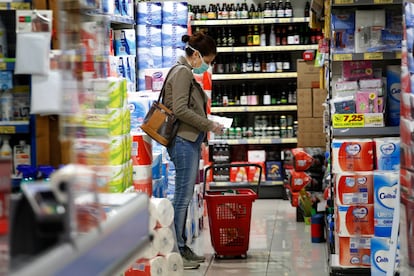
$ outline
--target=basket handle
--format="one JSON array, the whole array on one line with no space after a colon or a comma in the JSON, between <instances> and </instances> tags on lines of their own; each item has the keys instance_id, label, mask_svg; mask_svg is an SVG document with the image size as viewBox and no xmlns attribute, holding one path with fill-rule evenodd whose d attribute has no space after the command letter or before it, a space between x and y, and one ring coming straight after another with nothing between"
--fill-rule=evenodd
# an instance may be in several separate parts
<instances>
[{"instance_id":1,"label":"basket handle","mask_svg":"<svg viewBox=\"0 0 414 276\"><path fill-rule=\"evenodd\" d=\"M259 168L259 175L257 187L257 196L259 196L260 186L261 185L262 171L263 169L261 165L254 163L242 163L232 164L226 163L224 164L214 164L209 166L205 168L204 172L203 191L203 198L204 198L206 190L206 186L208 171L212 169L219 168L223 168L242 167L254 167Z\"/></svg>"}]
</instances>

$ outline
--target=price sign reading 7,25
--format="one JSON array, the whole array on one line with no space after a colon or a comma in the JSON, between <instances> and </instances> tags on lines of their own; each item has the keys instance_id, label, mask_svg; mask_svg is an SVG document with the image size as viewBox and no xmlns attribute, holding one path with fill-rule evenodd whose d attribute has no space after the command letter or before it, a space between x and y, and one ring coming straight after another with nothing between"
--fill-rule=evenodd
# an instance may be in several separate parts
<instances>
[{"instance_id":1,"label":"price sign reading 7,25","mask_svg":"<svg viewBox=\"0 0 414 276\"><path fill-rule=\"evenodd\" d=\"M333 126L337 128L350 127L363 127L364 125L364 114L334 114L333 117Z\"/></svg>"}]
</instances>

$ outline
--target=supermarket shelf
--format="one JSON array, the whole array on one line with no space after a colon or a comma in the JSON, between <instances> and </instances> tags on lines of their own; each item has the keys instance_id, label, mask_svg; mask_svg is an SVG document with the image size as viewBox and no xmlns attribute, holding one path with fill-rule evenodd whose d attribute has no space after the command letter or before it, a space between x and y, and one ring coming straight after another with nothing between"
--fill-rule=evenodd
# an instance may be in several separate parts
<instances>
[{"instance_id":1,"label":"supermarket shelf","mask_svg":"<svg viewBox=\"0 0 414 276\"><path fill-rule=\"evenodd\" d=\"M4 122L0 121L0 134L26 134L30 132L30 125L29 121L12 121Z\"/></svg>"},{"instance_id":2,"label":"supermarket shelf","mask_svg":"<svg viewBox=\"0 0 414 276\"><path fill-rule=\"evenodd\" d=\"M332 6L336 6L334 7L341 6L351 6L356 5L354 6L371 5L376 5L395 4L402 4L403 1L401 0L334 0Z\"/></svg>"},{"instance_id":3,"label":"supermarket shelf","mask_svg":"<svg viewBox=\"0 0 414 276\"><path fill-rule=\"evenodd\" d=\"M75 237L73 241L59 245L24 265L20 266L9 275L13 276L36 275L58 275L62 276L85 275L119 275L123 273L129 265L139 258L146 246L148 246L150 239L148 224L149 218L148 208L149 200L145 194L137 194L131 200L131 198L123 205L116 209L116 214L106 220L99 229L92 230L86 234Z\"/></svg>"},{"instance_id":4,"label":"supermarket shelf","mask_svg":"<svg viewBox=\"0 0 414 276\"><path fill-rule=\"evenodd\" d=\"M233 74L213 74L212 76L212 80L236 80L255 79L265 79L286 78L296 78L297 76L297 72L283 72L281 73L253 73Z\"/></svg>"},{"instance_id":5,"label":"supermarket shelf","mask_svg":"<svg viewBox=\"0 0 414 276\"><path fill-rule=\"evenodd\" d=\"M386 60L401 59L401 51L395 51L391 52L377 52L355 53L334 53L332 56L332 60L335 61L341 61L362 60Z\"/></svg>"},{"instance_id":6,"label":"supermarket shelf","mask_svg":"<svg viewBox=\"0 0 414 276\"><path fill-rule=\"evenodd\" d=\"M269 106L239 106L217 107L211 107L211 112L214 113L223 113L242 112L263 112L284 111L297 111L297 105L281 105L273 106L275 105L271 105Z\"/></svg>"},{"instance_id":7,"label":"supermarket shelf","mask_svg":"<svg viewBox=\"0 0 414 276\"><path fill-rule=\"evenodd\" d=\"M260 145L269 144L288 144L297 143L297 139L296 137L294 138L253 138L233 139L223 139L209 140L209 145L228 143L226 144L232 145L253 144L262 144Z\"/></svg>"},{"instance_id":8,"label":"supermarket shelf","mask_svg":"<svg viewBox=\"0 0 414 276\"><path fill-rule=\"evenodd\" d=\"M347 267L341 266L339 263L339 255L335 254L331 254L330 259L330 270L331 268L330 275L333 276L343 276L347 275L351 276L369 276L371 275L370 268L365 268Z\"/></svg>"},{"instance_id":9,"label":"supermarket shelf","mask_svg":"<svg viewBox=\"0 0 414 276\"><path fill-rule=\"evenodd\" d=\"M193 20L190 25L197 26L204 26L235 25L243 25L258 24L291 23L300 23L309 22L309 17L297 17L293 18L271 18L249 19L238 19L216 20Z\"/></svg>"},{"instance_id":10,"label":"supermarket shelf","mask_svg":"<svg viewBox=\"0 0 414 276\"><path fill-rule=\"evenodd\" d=\"M110 15L110 17L111 23L115 23L126 24L134 25L135 23L135 22L134 18L129 18L124 16L120 16Z\"/></svg>"},{"instance_id":11,"label":"supermarket shelf","mask_svg":"<svg viewBox=\"0 0 414 276\"><path fill-rule=\"evenodd\" d=\"M236 187L234 186L241 187L257 187L257 184L254 184L246 182L212 182L208 185L210 185L210 188L219 188ZM262 186L260 187L267 186L274 186L283 185L283 181L282 180L280 181L262 181L260 185Z\"/></svg>"},{"instance_id":12,"label":"supermarket shelf","mask_svg":"<svg viewBox=\"0 0 414 276\"><path fill-rule=\"evenodd\" d=\"M247 52L251 52L280 51L289 51L310 50L315 50L319 49L317 44L312 44L310 45L294 45L272 46L246 46L224 47L218 47L217 50L220 53Z\"/></svg>"},{"instance_id":13,"label":"supermarket shelf","mask_svg":"<svg viewBox=\"0 0 414 276\"><path fill-rule=\"evenodd\" d=\"M350 128L333 128L333 136L336 137L360 137L367 136L365 137L382 136L398 136L400 135L400 131L399 126L394 126L396 127L372 127Z\"/></svg>"}]
</instances>

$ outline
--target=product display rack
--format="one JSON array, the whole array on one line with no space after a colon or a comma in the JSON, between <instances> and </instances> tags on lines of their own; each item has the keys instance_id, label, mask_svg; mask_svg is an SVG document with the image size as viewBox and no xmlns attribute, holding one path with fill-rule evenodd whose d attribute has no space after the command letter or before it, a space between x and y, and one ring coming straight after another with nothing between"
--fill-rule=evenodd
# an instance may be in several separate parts
<instances>
[{"instance_id":1,"label":"product display rack","mask_svg":"<svg viewBox=\"0 0 414 276\"><path fill-rule=\"evenodd\" d=\"M319 46L315 44L302 45L298 44L279 45L271 46L268 42L265 46L253 46L236 44L232 46L217 46L218 56L235 53L241 55L249 53L253 55L264 54L262 55L278 54L291 57L291 63L290 70L279 72L255 72L233 73L217 73L213 72L212 79L213 85L212 100L215 94L214 87L216 83L224 86L242 82L251 83L261 83L271 88L280 83L285 83L292 81L296 81L297 75L294 60L301 57L299 55L302 51L309 50L316 50ZM274 24L275 28L282 26L287 26L292 23L297 26L301 25L305 26L309 21L309 17L293 17L291 18L267 18L245 19L234 19L192 20L191 25L193 29L206 28L211 36L216 39L214 31L210 34L210 29L225 28L223 29L242 27L247 31L247 26L259 25L270 29L270 25ZM223 116L233 117L242 114L249 116L260 115L273 115L278 116L287 114L292 115L296 119L297 108L296 103L290 103L278 105L257 105L211 106L211 113ZM224 143L233 146L253 146L255 149L272 147L281 148L288 148L295 147L297 143L297 137L270 137L263 136L259 137L255 137L227 138L221 137L217 139L214 138L209 140L209 146L219 145ZM262 181L261 197L271 197L283 198L283 181ZM245 185L242 183L238 184L223 182L225 183L213 183L213 187L223 188L223 186L230 188ZM276 188L282 190L275 193L269 189ZM240 97L241 91L233 90L233 92ZM254 188L254 184L248 186Z\"/></svg>"},{"instance_id":2,"label":"product display rack","mask_svg":"<svg viewBox=\"0 0 414 276\"><path fill-rule=\"evenodd\" d=\"M400 63L401 55L401 50L387 51L380 51L356 53L348 53L336 52L331 48L329 63L329 82L331 82L334 76L341 73L343 69L341 65L343 61L370 61L380 67L384 67L390 63L396 65ZM400 133L400 126L360 127L347 126L339 127L334 127L335 115L329 111L329 121L331 125L329 128L329 139L337 138L362 139L366 138L387 137L399 137ZM402 4L402 0L331 0L330 12L340 10L376 9L385 8ZM340 275L356 275L367 276L371 275L371 271L370 267L354 267L342 266L340 263L338 249L335 242L332 243L327 241L328 264L329 270L331 276ZM331 177L331 187L330 193L333 202L335 201L334 182L333 177ZM330 85L329 96L329 100L332 99L332 85ZM332 235L337 236L335 230ZM325 222L327 228L329 222ZM341 115L336 118L340 119ZM336 203L331 204L336 206ZM330 30L331 34L334 33Z\"/></svg>"}]
</instances>

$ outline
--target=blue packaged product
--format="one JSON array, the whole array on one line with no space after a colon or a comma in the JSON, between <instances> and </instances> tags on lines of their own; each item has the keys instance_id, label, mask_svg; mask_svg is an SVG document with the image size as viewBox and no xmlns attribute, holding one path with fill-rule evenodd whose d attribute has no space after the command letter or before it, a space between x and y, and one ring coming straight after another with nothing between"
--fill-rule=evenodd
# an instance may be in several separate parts
<instances>
[{"instance_id":1,"label":"blue packaged product","mask_svg":"<svg viewBox=\"0 0 414 276\"><path fill-rule=\"evenodd\" d=\"M400 105L401 83L400 79L401 73L401 65L389 65L386 70L387 86L387 104L386 102L387 110L386 114L387 116L387 124L390 126L399 126L400 122Z\"/></svg>"}]
</instances>

